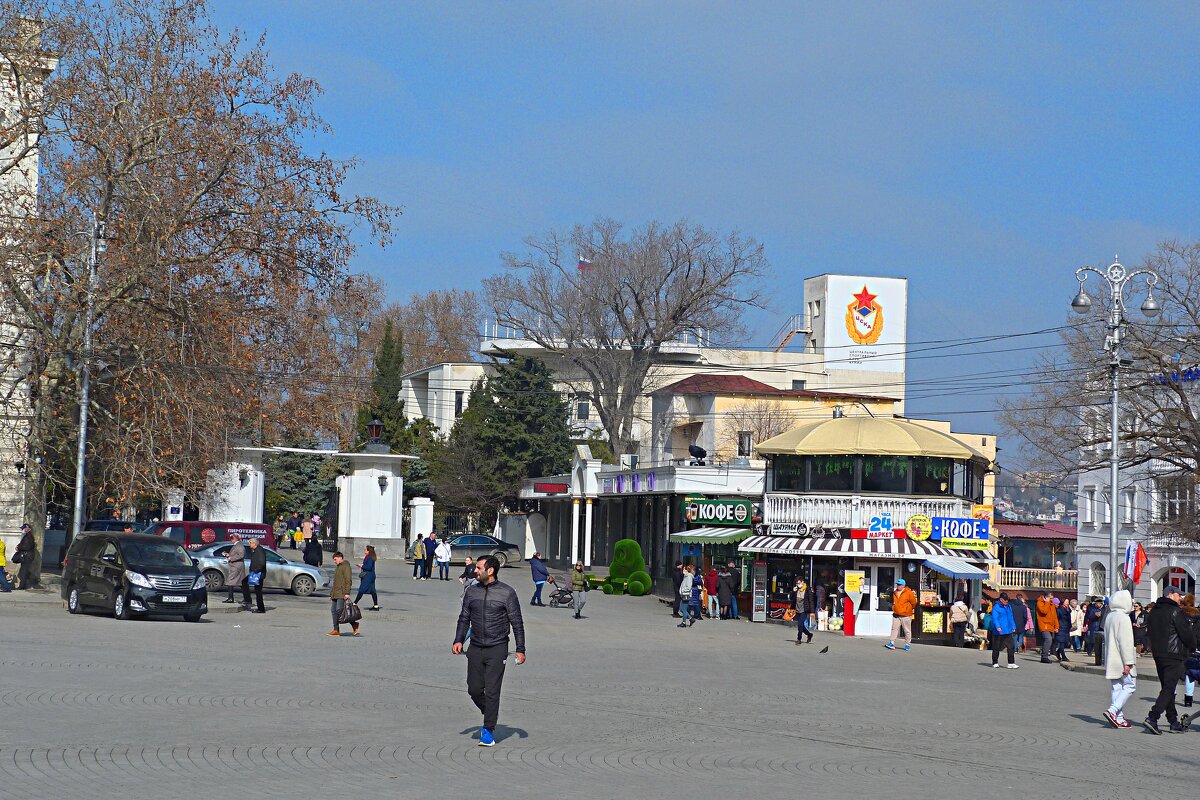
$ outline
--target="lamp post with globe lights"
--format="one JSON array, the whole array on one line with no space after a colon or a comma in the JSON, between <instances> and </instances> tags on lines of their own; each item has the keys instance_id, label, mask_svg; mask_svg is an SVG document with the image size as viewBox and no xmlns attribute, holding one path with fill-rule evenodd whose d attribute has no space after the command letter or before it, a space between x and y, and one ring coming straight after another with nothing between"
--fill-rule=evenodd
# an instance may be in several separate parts
<instances>
[{"instance_id":1,"label":"lamp post with globe lights","mask_svg":"<svg viewBox=\"0 0 1200 800\"><path fill-rule=\"evenodd\" d=\"M1153 319L1161 313L1162 308L1152 292L1159 279L1157 273L1145 268L1129 271L1115 259L1105 270L1087 265L1077 269L1075 274L1079 284L1079 291L1071 303L1072 309L1081 316L1090 312L1093 301L1084 288L1089 273L1097 275L1108 287L1108 311L1107 332L1104 348L1110 357L1111 393L1110 488L1109 593L1115 592L1123 586L1118 575L1119 475L1119 379L1121 367L1130 362L1122 357L1121 346L1125 325L1124 292L1134 278L1145 275L1147 295L1140 307L1143 316Z\"/></svg>"}]
</instances>

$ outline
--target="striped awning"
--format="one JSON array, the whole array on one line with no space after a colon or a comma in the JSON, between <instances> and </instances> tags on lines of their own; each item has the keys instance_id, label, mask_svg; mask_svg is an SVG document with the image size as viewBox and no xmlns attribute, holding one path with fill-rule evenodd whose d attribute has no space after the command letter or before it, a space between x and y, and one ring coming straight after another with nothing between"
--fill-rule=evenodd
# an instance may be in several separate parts
<instances>
[{"instance_id":1,"label":"striped awning","mask_svg":"<svg viewBox=\"0 0 1200 800\"><path fill-rule=\"evenodd\" d=\"M792 556L808 555L814 556L925 560L933 556L954 557L954 553L934 542L908 539L861 539L761 536L746 538L739 546L739 552L759 553Z\"/></svg>"},{"instance_id":2,"label":"striped awning","mask_svg":"<svg viewBox=\"0 0 1200 800\"><path fill-rule=\"evenodd\" d=\"M701 527L669 534L670 542L678 543L701 544L729 544L741 542L753 533L753 528L709 527Z\"/></svg>"}]
</instances>

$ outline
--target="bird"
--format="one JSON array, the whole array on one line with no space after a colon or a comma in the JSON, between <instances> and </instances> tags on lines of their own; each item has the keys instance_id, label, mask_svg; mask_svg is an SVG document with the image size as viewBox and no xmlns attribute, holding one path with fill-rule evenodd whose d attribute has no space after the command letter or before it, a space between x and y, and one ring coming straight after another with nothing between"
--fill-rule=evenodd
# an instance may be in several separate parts
<instances>
[{"instance_id":1,"label":"bird","mask_svg":"<svg viewBox=\"0 0 1200 800\"><path fill-rule=\"evenodd\" d=\"M829 650L829 646L826 646L818 652L821 654L826 654Z\"/></svg>"}]
</instances>

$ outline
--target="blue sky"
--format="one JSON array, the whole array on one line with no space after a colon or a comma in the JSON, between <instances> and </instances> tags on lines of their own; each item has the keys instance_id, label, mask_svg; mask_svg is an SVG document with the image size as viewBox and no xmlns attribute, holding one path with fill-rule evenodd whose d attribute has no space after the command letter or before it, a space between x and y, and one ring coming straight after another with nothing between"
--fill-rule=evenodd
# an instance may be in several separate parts
<instances>
[{"instance_id":1,"label":"blue sky","mask_svg":"<svg viewBox=\"0 0 1200 800\"><path fill-rule=\"evenodd\" d=\"M392 248L364 250L358 268L383 277L393 297L451 285L473 289L525 235L606 216L632 223L683 217L720 230L736 228L763 241L773 267L772 308L753 317L753 343L763 345L785 316L801 309L800 281L819 272L908 276L910 280L910 342L1028 331L1061 325L1075 289L1073 268L1119 256L1135 264L1161 239L1198 237L1200 112L1200 7L1191 4L773 3L428 3L211 0L216 23L266 35L276 65L315 77L326 89L320 108L335 129L328 152L362 159L351 187L404 207ZM954 413L956 428L987 430L996 393L963 376L964 395L931 390L928 380L1023 367L1036 349L914 360L910 364L910 413ZM963 352L1053 344L1045 336L969 348Z\"/></svg>"}]
</instances>

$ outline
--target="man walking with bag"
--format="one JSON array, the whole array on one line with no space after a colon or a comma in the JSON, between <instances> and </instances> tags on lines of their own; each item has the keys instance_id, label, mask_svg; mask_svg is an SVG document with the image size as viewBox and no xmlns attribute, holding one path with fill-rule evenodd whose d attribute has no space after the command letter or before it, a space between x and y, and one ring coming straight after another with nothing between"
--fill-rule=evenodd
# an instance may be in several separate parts
<instances>
[{"instance_id":1,"label":"man walking with bag","mask_svg":"<svg viewBox=\"0 0 1200 800\"><path fill-rule=\"evenodd\" d=\"M230 536L232 544L227 554L227 573L226 582L227 598L223 602L229 604L235 603L235 592L240 590L243 598L242 607L247 610L251 607L247 573L245 561L245 549L240 540L240 536L235 533Z\"/></svg>"},{"instance_id":2,"label":"man walking with bag","mask_svg":"<svg viewBox=\"0 0 1200 800\"><path fill-rule=\"evenodd\" d=\"M468 587L464 595L452 649L455 656L463 653L464 643L470 630L470 645L467 651L467 688L471 699L484 716L479 745L489 747L495 744L494 732L498 717L501 691L508 651L510 627L515 640L516 664L525 663L525 636L521 612L515 590L496 579L500 564L495 555L478 559L476 566L477 583Z\"/></svg>"},{"instance_id":3,"label":"man walking with bag","mask_svg":"<svg viewBox=\"0 0 1200 800\"><path fill-rule=\"evenodd\" d=\"M1156 603L1147 618L1148 637L1158 676L1161 690L1144 723L1149 732L1160 736L1162 732L1158 724L1159 717L1165 713L1171 733L1183 733L1186 729L1179 723L1175 700L1176 687L1184 674L1186 661L1196 645L1194 628L1180 607L1182 594L1178 585L1170 585Z\"/></svg>"},{"instance_id":4,"label":"man walking with bag","mask_svg":"<svg viewBox=\"0 0 1200 800\"><path fill-rule=\"evenodd\" d=\"M330 594L333 628L327 635L341 637L340 622L343 612L350 600L350 591L352 587L352 575L350 564L346 562L342 553L339 551L334 553L332 558L336 566ZM356 620L351 622L353 636L359 636L359 624Z\"/></svg>"}]
</instances>

